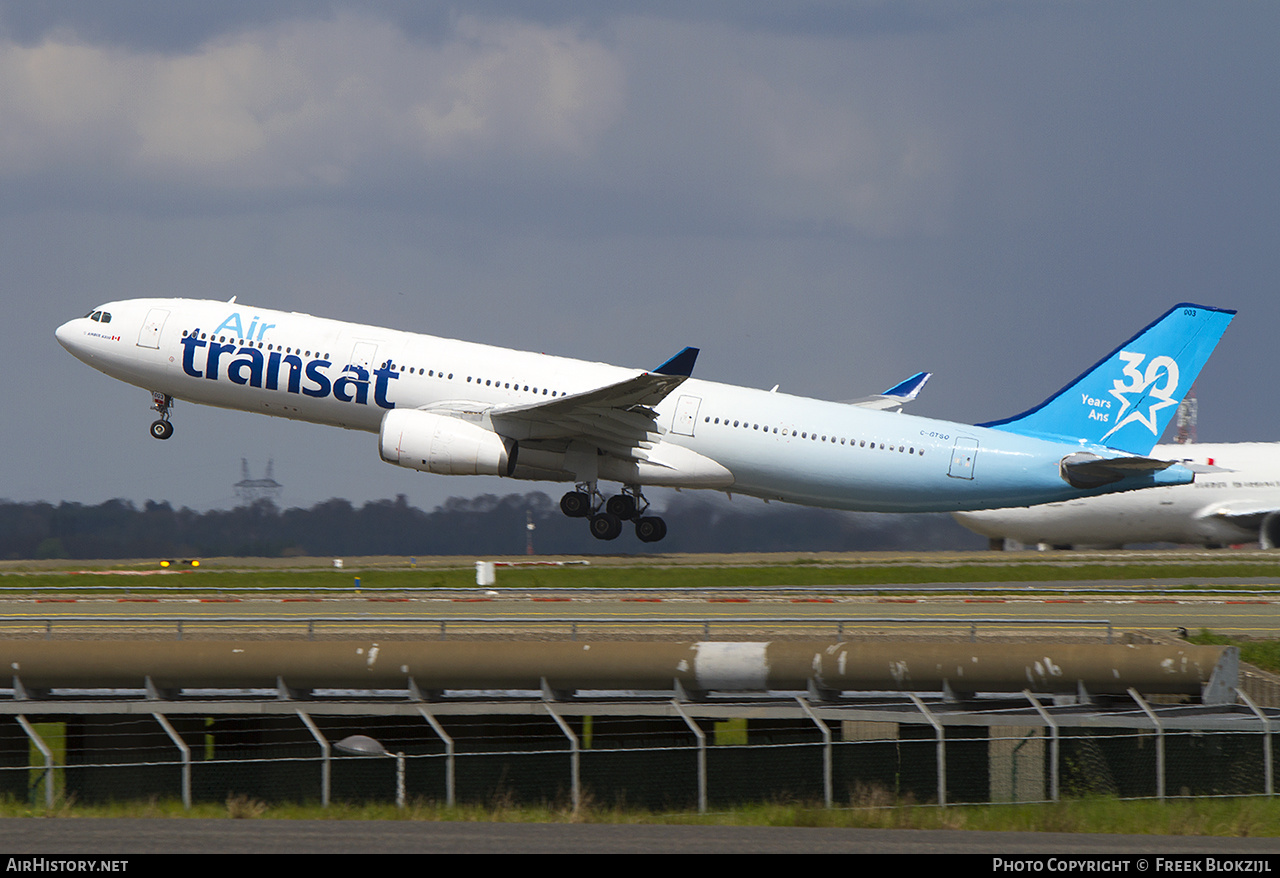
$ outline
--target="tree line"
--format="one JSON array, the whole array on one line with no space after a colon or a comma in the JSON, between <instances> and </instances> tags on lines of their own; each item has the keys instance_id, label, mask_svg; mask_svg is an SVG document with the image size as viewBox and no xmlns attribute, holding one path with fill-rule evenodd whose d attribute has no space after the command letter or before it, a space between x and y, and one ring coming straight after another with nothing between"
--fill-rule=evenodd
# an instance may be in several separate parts
<instances>
[{"instance_id":1,"label":"tree line","mask_svg":"<svg viewBox=\"0 0 1280 878\"><path fill-rule=\"evenodd\" d=\"M525 553L528 521L534 523L533 542L536 554L780 551L937 550L980 549L986 543L944 515L894 515L853 513L677 494L662 513L669 530L667 538L658 544L642 544L627 531L617 541L599 542L590 536L582 520L563 517L555 500L540 491L523 494L452 498L429 512L409 505L405 496L356 505L344 499L331 499L308 508L279 508L267 500L231 509L200 512L161 501L147 501L141 506L119 499L97 504L0 501L0 559L194 558L219 556L516 555Z\"/></svg>"}]
</instances>

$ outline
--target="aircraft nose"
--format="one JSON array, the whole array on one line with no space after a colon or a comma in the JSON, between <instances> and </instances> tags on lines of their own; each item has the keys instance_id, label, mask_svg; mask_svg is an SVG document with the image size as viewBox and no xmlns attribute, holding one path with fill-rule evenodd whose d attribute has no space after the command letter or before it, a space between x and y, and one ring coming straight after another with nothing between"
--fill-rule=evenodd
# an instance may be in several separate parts
<instances>
[{"instance_id":1,"label":"aircraft nose","mask_svg":"<svg viewBox=\"0 0 1280 878\"><path fill-rule=\"evenodd\" d=\"M71 325L76 322L73 320L60 325L55 331L55 336L58 342L66 349L71 350L71 340L74 333Z\"/></svg>"},{"instance_id":2,"label":"aircraft nose","mask_svg":"<svg viewBox=\"0 0 1280 878\"><path fill-rule=\"evenodd\" d=\"M87 352L86 340L83 328L84 318L77 318L68 321L59 326L55 331L55 337L61 346L77 358L84 359Z\"/></svg>"}]
</instances>

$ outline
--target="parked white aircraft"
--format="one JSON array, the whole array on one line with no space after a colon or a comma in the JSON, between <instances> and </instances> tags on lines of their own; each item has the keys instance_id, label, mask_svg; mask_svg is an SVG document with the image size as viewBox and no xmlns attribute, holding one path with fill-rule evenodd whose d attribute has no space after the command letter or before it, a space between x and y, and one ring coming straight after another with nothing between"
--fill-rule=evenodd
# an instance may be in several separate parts
<instances>
[{"instance_id":1,"label":"parked white aircraft","mask_svg":"<svg viewBox=\"0 0 1280 878\"><path fill-rule=\"evenodd\" d=\"M159 418L150 427L154 438L170 438L170 409L175 399L379 433L381 458L390 463L432 473L575 482L560 504L566 515L588 518L593 535L612 540L631 519L641 541L660 540L667 528L660 518L646 514L645 486L705 488L809 505L868 511L949 511L1057 501L1095 494L1193 481L1191 468L1146 456L1236 312L1188 304L1176 306L1043 404L1017 417L975 427L881 410L912 397L927 376L917 376L860 406L690 379L698 349L687 348L654 370L644 371L239 305L226 302L145 298L106 304L57 328L57 339L71 354L108 375L151 391ZM605 500L599 482L621 482L622 491Z\"/></svg>"},{"instance_id":2,"label":"parked white aircraft","mask_svg":"<svg viewBox=\"0 0 1280 878\"><path fill-rule=\"evenodd\" d=\"M1199 475L1193 484L1164 487L1149 491L1077 499L1028 507L952 513L962 525L991 539L993 546L1007 538L1031 545L1116 547L1134 543L1167 542L1214 546L1257 541L1264 550L1280 547L1280 443L1157 445L1151 456L1220 469Z\"/></svg>"}]
</instances>

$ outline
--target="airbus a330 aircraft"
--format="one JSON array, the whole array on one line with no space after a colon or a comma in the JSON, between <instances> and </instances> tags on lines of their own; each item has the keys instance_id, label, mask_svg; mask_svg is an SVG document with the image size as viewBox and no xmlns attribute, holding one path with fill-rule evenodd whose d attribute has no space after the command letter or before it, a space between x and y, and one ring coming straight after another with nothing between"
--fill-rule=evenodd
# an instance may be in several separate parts
<instances>
[{"instance_id":1,"label":"airbus a330 aircraft","mask_svg":"<svg viewBox=\"0 0 1280 878\"><path fill-rule=\"evenodd\" d=\"M1011 539L1029 545L1120 547L1128 543L1170 542L1215 546L1257 541L1262 549L1280 548L1280 443L1227 443L1156 446L1151 456L1216 468L1216 472L1201 474L1192 485L1173 486L1135 493L1084 498L1031 507L953 513L957 520L966 527L993 540Z\"/></svg>"},{"instance_id":2,"label":"airbus a330 aircraft","mask_svg":"<svg viewBox=\"0 0 1280 878\"><path fill-rule=\"evenodd\" d=\"M882 410L913 396L926 376L917 376L884 394L851 405L691 379L698 350L688 347L655 369L644 371L239 305L231 302L143 298L106 304L57 328L56 338L73 355L110 376L149 390L160 417L150 427L154 438L169 439L171 405L177 399L378 433L382 460L412 469L449 475L490 475L576 483L560 502L565 514L588 519L592 535L613 540L630 519L641 541L659 541L667 531L662 519L648 514L644 486L712 489L801 504L862 511L953 511L1059 501L1093 494L1192 482L1192 468L1146 455L1236 312L1190 304L1177 305L1046 402L1016 417L976 426L920 418ZM605 499L600 482L620 482L622 491Z\"/></svg>"}]
</instances>

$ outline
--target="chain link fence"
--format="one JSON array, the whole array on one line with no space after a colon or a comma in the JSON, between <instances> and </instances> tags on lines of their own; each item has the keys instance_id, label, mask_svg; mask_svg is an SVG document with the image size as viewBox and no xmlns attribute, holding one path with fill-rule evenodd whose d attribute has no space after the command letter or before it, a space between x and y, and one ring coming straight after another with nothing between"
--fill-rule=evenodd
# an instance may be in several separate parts
<instances>
[{"instance_id":1,"label":"chain link fence","mask_svg":"<svg viewBox=\"0 0 1280 878\"><path fill-rule=\"evenodd\" d=\"M0 794L36 805L57 800L95 803L184 798L191 802L307 803L396 801L397 759L341 755L334 744L353 733L374 736L391 755L403 754L403 784L407 799L486 806L536 804L571 807L579 803L663 810L717 808L759 802L809 802L843 806L873 803L1028 803L1097 795L1126 798L1267 795L1275 783L1267 730L1216 729L1211 717L1199 729L1151 730L1100 725L1051 727L967 721L944 725L942 737L927 723L847 720L817 722L801 713L794 719L689 720L678 716L570 716L562 727L549 716L440 716L438 733L419 717L311 717L313 728L296 716L168 717L176 741L153 716L99 716L0 722Z\"/></svg>"}]
</instances>

